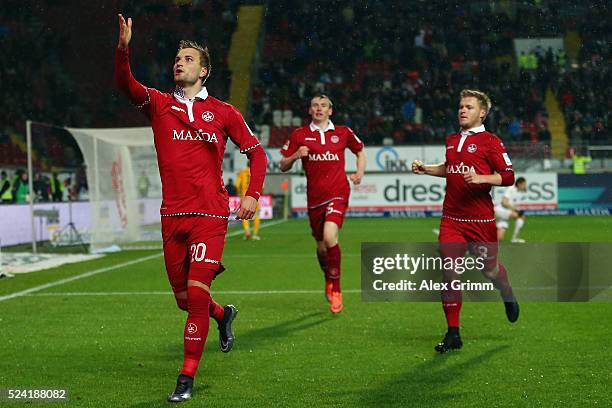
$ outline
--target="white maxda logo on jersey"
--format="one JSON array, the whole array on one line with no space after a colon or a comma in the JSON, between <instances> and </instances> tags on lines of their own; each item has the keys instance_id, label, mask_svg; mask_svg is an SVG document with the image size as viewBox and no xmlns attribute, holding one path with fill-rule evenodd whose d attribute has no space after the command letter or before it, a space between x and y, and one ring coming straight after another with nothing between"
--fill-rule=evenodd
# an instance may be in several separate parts
<instances>
[{"instance_id":1,"label":"white maxda logo on jersey","mask_svg":"<svg viewBox=\"0 0 612 408\"><path fill-rule=\"evenodd\" d=\"M338 154L327 151L327 152L320 154L309 154L308 156L309 160L314 161L338 161L339 159Z\"/></svg>"},{"instance_id":2,"label":"white maxda logo on jersey","mask_svg":"<svg viewBox=\"0 0 612 408\"><path fill-rule=\"evenodd\" d=\"M204 132L201 128L196 131L189 130L185 131L184 129L179 131L173 129L173 140L191 140L204 141L214 143L219 143L215 132L212 133Z\"/></svg>"},{"instance_id":3,"label":"white maxda logo on jersey","mask_svg":"<svg viewBox=\"0 0 612 408\"><path fill-rule=\"evenodd\" d=\"M458 174L471 173L475 173L475 168L472 166L465 165L462 161L461 163L454 165L448 165L446 169L448 175L449 174Z\"/></svg>"}]
</instances>

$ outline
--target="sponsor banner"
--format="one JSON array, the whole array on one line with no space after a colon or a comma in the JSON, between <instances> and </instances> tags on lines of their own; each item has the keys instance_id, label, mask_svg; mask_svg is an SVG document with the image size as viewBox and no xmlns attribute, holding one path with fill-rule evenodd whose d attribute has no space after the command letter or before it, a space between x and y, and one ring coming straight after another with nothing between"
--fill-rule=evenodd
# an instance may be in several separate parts
<instances>
[{"instance_id":1,"label":"sponsor banner","mask_svg":"<svg viewBox=\"0 0 612 408\"><path fill-rule=\"evenodd\" d=\"M262 195L259 199L259 213L260 219L273 219L273 203L271 195ZM240 203L240 197L236 196L230 196L229 200L229 204L230 210L233 213ZM235 214L231 214L230 218L235 218Z\"/></svg>"},{"instance_id":2,"label":"sponsor banner","mask_svg":"<svg viewBox=\"0 0 612 408\"><path fill-rule=\"evenodd\" d=\"M526 192L522 195L523 199L518 202L518 207L522 209L553 209L557 208L559 199L558 179L556 173L527 173L525 174L517 173L515 178L524 177L527 183L526 188ZM495 203L500 203L503 195L507 187L493 187L492 192L493 198Z\"/></svg>"},{"instance_id":3,"label":"sponsor banner","mask_svg":"<svg viewBox=\"0 0 612 408\"><path fill-rule=\"evenodd\" d=\"M85 241L89 241L89 233L92 227L92 209L89 202L57 202L55 203L38 203L34 205L35 217L35 236L37 241L59 240L63 231L69 234L70 230L66 228L69 222L73 222L74 226L79 232ZM32 242L32 234L30 208L28 204L1 205L2 216L0 220L0 245L5 246ZM160 215L159 210L162 199L156 198L136 200L136 207L138 211L138 224L143 225L156 224L160 223ZM101 201L99 205L100 214L107 214L104 219L110 231L121 231L122 227L118 221L117 205L116 201ZM57 212L57 217L51 215ZM41 211L47 212L44 216Z\"/></svg>"},{"instance_id":4,"label":"sponsor banner","mask_svg":"<svg viewBox=\"0 0 612 408\"><path fill-rule=\"evenodd\" d=\"M612 174L608 173L600 174L585 174L581 175L571 174L558 174L559 192L559 208L578 208L587 210L592 209L606 209L612 206Z\"/></svg>"},{"instance_id":5,"label":"sponsor banner","mask_svg":"<svg viewBox=\"0 0 612 408\"><path fill-rule=\"evenodd\" d=\"M407 214L422 213L424 217L441 211L445 193L445 178L422 176L410 174L402 175L377 175L369 174L364 177L362 183L357 186L351 185L351 192L349 213L388 213L397 216L413 216ZM522 201L518 206L527 209L557 209L557 181L556 174L544 173L529 173L523 175L527 180L527 190ZM291 205L292 211L297 212L305 211L307 207L306 194L306 177L291 177ZM503 189L494 187L494 195L499 202L503 193Z\"/></svg>"},{"instance_id":6,"label":"sponsor banner","mask_svg":"<svg viewBox=\"0 0 612 408\"><path fill-rule=\"evenodd\" d=\"M428 163L437 163L444 162L445 158L445 149L444 145L432 145L430 146L404 146L396 147L392 146L366 147L365 151L368 163L367 168L367 172L410 172L412 161L418 159ZM280 152L281 148L264 148L268 159L268 173L281 173L279 164L282 157ZM345 150L346 172L352 172L356 170L356 157L349 149ZM247 157L238 151L234 151L234 169L238 169L246 167L247 161ZM302 170L301 160L297 160L294 164L291 173L300 173Z\"/></svg>"},{"instance_id":7,"label":"sponsor banner","mask_svg":"<svg viewBox=\"0 0 612 408\"><path fill-rule=\"evenodd\" d=\"M442 216L442 211L408 211L394 210L372 209L370 211L350 210L345 217L354 218L383 218L400 217L419 218L434 217L438 218ZM607 216L612 215L612 207L606 208L592 208L594 209L582 208L552 209L532 210L526 210L524 214L529 215L578 216ZM292 210L292 216L296 218L306 218L308 214L306 209Z\"/></svg>"}]
</instances>

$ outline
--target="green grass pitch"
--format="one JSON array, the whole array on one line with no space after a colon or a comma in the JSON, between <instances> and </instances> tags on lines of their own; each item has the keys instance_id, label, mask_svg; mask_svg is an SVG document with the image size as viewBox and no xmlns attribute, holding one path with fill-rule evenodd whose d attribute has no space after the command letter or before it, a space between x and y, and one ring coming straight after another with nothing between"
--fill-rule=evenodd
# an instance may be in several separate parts
<instances>
[{"instance_id":1,"label":"green grass pitch","mask_svg":"<svg viewBox=\"0 0 612 408\"><path fill-rule=\"evenodd\" d=\"M315 407L324 406L473 407L553 407L612 406L612 371L607 343L612 337L612 302L578 303L522 302L520 319L516 325L507 323L501 303L465 303L462 312L463 350L439 356L432 349L445 333L445 323L440 303L363 303L359 293L359 250L361 241L433 241L437 219L347 219L341 234L345 310L338 317L329 314L323 295L323 283L306 220L293 220L263 229L260 242L244 242L239 236L228 238L223 261L229 269L212 285L217 301L235 304L240 311L234 325L237 338L234 350L228 354L220 353L216 326L213 321L192 400L183 405L189 407ZM0 302L0 388L68 388L71 399L60 406L89 407L166 407L165 396L172 391L182 360L182 334L185 316L171 297L159 251L137 251L114 254L100 259L0 281L0 297L81 274L134 261L140 261ZM611 241L612 217L530 217L521 235L529 241ZM28 405L0 400L0 407Z\"/></svg>"}]
</instances>

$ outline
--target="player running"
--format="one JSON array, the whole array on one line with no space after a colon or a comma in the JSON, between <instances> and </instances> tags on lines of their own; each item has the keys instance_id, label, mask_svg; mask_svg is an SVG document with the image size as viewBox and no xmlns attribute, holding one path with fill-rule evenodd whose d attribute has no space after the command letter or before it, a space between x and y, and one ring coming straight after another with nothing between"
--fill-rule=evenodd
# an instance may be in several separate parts
<instances>
[{"instance_id":1,"label":"player running","mask_svg":"<svg viewBox=\"0 0 612 408\"><path fill-rule=\"evenodd\" d=\"M439 238L441 257L462 258L468 250L472 253L485 259L483 273L487 278L491 279L503 298L507 317L510 322L515 322L519 315L519 306L514 296L504 266L497 262L498 243L493 204L490 193L492 185L511 186L514 181L514 173L512 164L503 144L498 137L486 131L483 122L491 107L491 101L485 93L474 90L463 90L460 95L458 118L461 129L460 133L450 134L446 140L446 162L434 165L427 165L416 159L412 165L412 171L417 174L425 174L446 178L446 194L444 199ZM459 331L459 317L462 304L461 290L446 289L442 291L442 302L447 322L448 329L443 341L436 345L435 350L441 353L463 347ZM449 282L460 277L453 270L444 270L444 282Z\"/></svg>"},{"instance_id":2,"label":"player running","mask_svg":"<svg viewBox=\"0 0 612 408\"><path fill-rule=\"evenodd\" d=\"M363 143L348 126L335 126L330 119L333 112L333 103L327 95L319 94L311 99L309 110L312 121L308 126L300 127L293 132L281 151L283 158L280 163L280 167L283 172L289 171L296 160L301 159L307 179L307 197L308 213L312 233L317 245L316 253L321 268L325 276L325 292L332 313L340 313L343 309L342 297L340 285L341 265L341 253L338 239L348 205L350 188L345 170L345 149L349 148L357 158L357 171L349 176L354 185L359 185L365 172L366 159Z\"/></svg>"},{"instance_id":3,"label":"player running","mask_svg":"<svg viewBox=\"0 0 612 408\"><path fill-rule=\"evenodd\" d=\"M116 52L115 77L118 87L136 107L143 111L151 122L162 184L162 201L161 210L163 247L166 270L178 307L188 312L184 333L184 361L175 390L167 399L171 402L183 402L191 397L193 382L208 333L210 316L218 322L221 351L231 351L234 339L231 324L238 311L231 305L222 307L211 298L210 287L214 278L225 269L221 263L229 214L228 194L224 187L222 176L222 161L228 138L238 145L251 161L251 183L236 212L237 219L250 219L254 214L264 181L267 161L264 151L237 109L208 95L204 83L211 71L210 57L207 49L191 41L181 41L175 58L173 70L176 87L174 93L165 93L144 86L133 78L130 67L128 47L132 33L132 20L119 15L119 40Z\"/></svg>"},{"instance_id":4,"label":"player running","mask_svg":"<svg viewBox=\"0 0 612 408\"><path fill-rule=\"evenodd\" d=\"M500 202L495 207L495 213L497 220L497 233L498 241L503 241L505 233L508 228L508 222L511 217L516 219L514 230L512 235L511 242L516 243L525 243L524 239L519 238L519 234L524 224L525 220L524 211L520 210L517 206L523 199L524 193L526 190L526 179L523 177L519 177L516 181L514 186L508 187L504 193Z\"/></svg>"}]
</instances>

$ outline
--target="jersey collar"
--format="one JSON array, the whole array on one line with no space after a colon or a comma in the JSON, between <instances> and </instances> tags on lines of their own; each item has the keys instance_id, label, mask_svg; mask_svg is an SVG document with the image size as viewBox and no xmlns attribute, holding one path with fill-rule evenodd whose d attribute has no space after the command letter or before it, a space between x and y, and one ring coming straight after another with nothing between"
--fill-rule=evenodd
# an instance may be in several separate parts
<instances>
[{"instance_id":1,"label":"jersey collar","mask_svg":"<svg viewBox=\"0 0 612 408\"><path fill-rule=\"evenodd\" d=\"M466 136L482 132L486 131L484 125L480 125L480 126L468 129L469 130L461 130L461 136Z\"/></svg>"},{"instance_id":2,"label":"jersey collar","mask_svg":"<svg viewBox=\"0 0 612 408\"><path fill-rule=\"evenodd\" d=\"M174 91L174 95L176 99L182 102L184 102L188 100L184 95L183 89L181 87L177 86ZM208 96L207 88L203 86L201 90L198 94L195 95L194 99L206 100Z\"/></svg>"},{"instance_id":3,"label":"jersey collar","mask_svg":"<svg viewBox=\"0 0 612 408\"><path fill-rule=\"evenodd\" d=\"M328 120L328 126L324 129L319 128L319 127L312 122L310 123L309 127L312 132L317 131L317 130L320 131L326 132L330 130L335 130L335 127L332 121L330 120Z\"/></svg>"}]
</instances>

